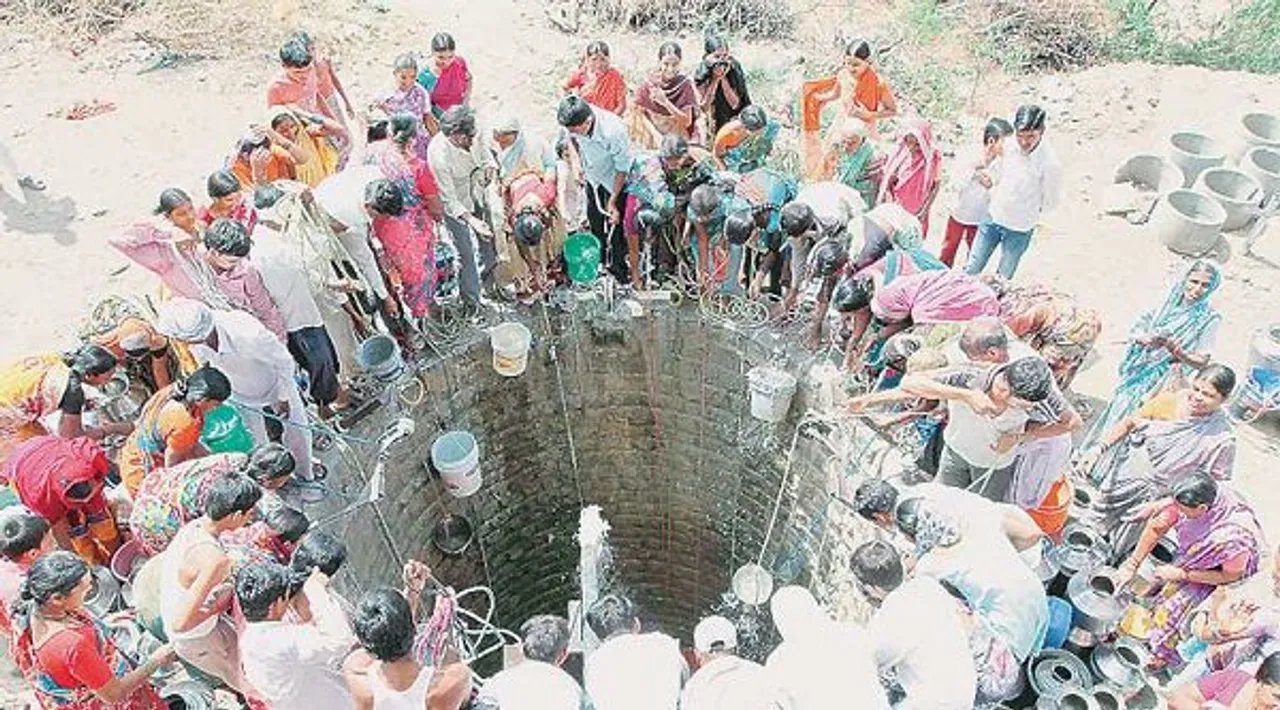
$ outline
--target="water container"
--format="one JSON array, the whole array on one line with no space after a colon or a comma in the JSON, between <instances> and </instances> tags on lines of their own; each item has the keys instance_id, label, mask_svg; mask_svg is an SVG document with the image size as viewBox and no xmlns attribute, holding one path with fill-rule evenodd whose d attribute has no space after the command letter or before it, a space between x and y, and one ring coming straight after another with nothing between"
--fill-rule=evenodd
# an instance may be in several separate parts
<instances>
[{"instance_id":1,"label":"water container","mask_svg":"<svg viewBox=\"0 0 1280 710\"><path fill-rule=\"evenodd\" d=\"M240 415L233 406L222 404L206 413L200 439L203 445L212 453L248 453L253 449L255 444L252 434L245 425Z\"/></svg>"},{"instance_id":2,"label":"water container","mask_svg":"<svg viewBox=\"0 0 1280 710\"><path fill-rule=\"evenodd\" d=\"M1264 147L1274 149L1280 149L1280 116L1262 112L1250 112L1241 117L1241 141L1234 157L1238 160L1248 151L1256 147Z\"/></svg>"},{"instance_id":3,"label":"water container","mask_svg":"<svg viewBox=\"0 0 1280 710\"><path fill-rule=\"evenodd\" d=\"M404 362L398 345L392 337L384 334L377 334L361 342L357 348L356 359L362 370L379 379L391 379L403 372Z\"/></svg>"},{"instance_id":4,"label":"water container","mask_svg":"<svg viewBox=\"0 0 1280 710\"><path fill-rule=\"evenodd\" d=\"M507 377L514 377L523 374L527 367L529 350L532 337L531 331L521 323L507 322L494 327L489 331L491 343L493 368L500 374Z\"/></svg>"},{"instance_id":5,"label":"water container","mask_svg":"<svg viewBox=\"0 0 1280 710\"><path fill-rule=\"evenodd\" d=\"M1072 625L1073 610L1069 602L1059 597L1047 597L1049 613L1049 621L1044 644L1044 648L1058 649L1062 647L1066 640Z\"/></svg>"},{"instance_id":6,"label":"water container","mask_svg":"<svg viewBox=\"0 0 1280 710\"><path fill-rule=\"evenodd\" d=\"M1149 154L1137 154L1129 158L1118 166L1113 179L1113 183L1130 183L1139 189L1156 192L1163 194L1175 189L1183 187L1185 183L1185 177L1180 168L1168 159L1157 155Z\"/></svg>"},{"instance_id":7,"label":"water container","mask_svg":"<svg viewBox=\"0 0 1280 710\"><path fill-rule=\"evenodd\" d=\"M1204 170L1223 165L1226 160L1226 153L1213 138L1195 131L1185 130L1170 135L1170 156L1174 164L1180 168L1184 175L1183 187L1190 187Z\"/></svg>"},{"instance_id":8,"label":"water container","mask_svg":"<svg viewBox=\"0 0 1280 710\"><path fill-rule=\"evenodd\" d=\"M567 267L567 275L575 284L588 285L594 283L597 278L601 261L601 243L592 233L578 232L568 237L565 242L563 252Z\"/></svg>"},{"instance_id":9,"label":"water container","mask_svg":"<svg viewBox=\"0 0 1280 710\"><path fill-rule=\"evenodd\" d=\"M751 396L751 413L754 418L769 423L777 423L784 420L790 407L791 401L797 387L797 379L791 374L770 366L758 366L751 369L747 374Z\"/></svg>"},{"instance_id":10,"label":"water container","mask_svg":"<svg viewBox=\"0 0 1280 710\"><path fill-rule=\"evenodd\" d=\"M1248 151L1240 163L1240 169L1258 181L1267 196L1280 193L1280 148L1260 147Z\"/></svg>"},{"instance_id":11,"label":"water container","mask_svg":"<svg viewBox=\"0 0 1280 710\"><path fill-rule=\"evenodd\" d=\"M1244 172L1233 168L1219 167L1205 170L1197 180L1196 189L1207 193L1222 205L1226 213L1226 218L1222 226L1222 230L1231 231L1244 227L1257 216L1263 196L1262 186L1256 179Z\"/></svg>"},{"instance_id":12,"label":"water container","mask_svg":"<svg viewBox=\"0 0 1280 710\"><path fill-rule=\"evenodd\" d=\"M1250 343L1249 355L1245 370L1250 370L1256 367L1274 371L1280 372L1280 322L1270 324L1256 331Z\"/></svg>"},{"instance_id":13,"label":"water container","mask_svg":"<svg viewBox=\"0 0 1280 710\"><path fill-rule=\"evenodd\" d=\"M1179 189L1170 192L1157 203L1152 219L1152 223L1162 244L1176 253L1199 257L1215 249L1221 237L1220 231L1227 217L1225 208L1211 197L1200 192L1186 189Z\"/></svg>"},{"instance_id":14,"label":"water container","mask_svg":"<svg viewBox=\"0 0 1280 710\"><path fill-rule=\"evenodd\" d=\"M477 492L482 485L482 476L479 466L479 450L477 441L472 434L466 431L448 431L438 436L432 444L430 454L432 464L439 473L448 491L454 496L460 498L467 497Z\"/></svg>"}]
</instances>

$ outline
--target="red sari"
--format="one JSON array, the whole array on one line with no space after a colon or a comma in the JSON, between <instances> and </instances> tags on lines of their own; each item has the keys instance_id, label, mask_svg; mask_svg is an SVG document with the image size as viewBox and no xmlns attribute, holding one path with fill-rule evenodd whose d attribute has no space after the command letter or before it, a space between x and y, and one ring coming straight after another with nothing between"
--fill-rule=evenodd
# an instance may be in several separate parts
<instances>
[{"instance_id":1,"label":"red sari","mask_svg":"<svg viewBox=\"0 0 1280 710\"><path fill-rule=\"evenodd\" d=\"M588 103L616 114L621 115L625 106L626 92L625 80L622 75L616 68L611 67L599 76L592 76L583 69L576 71L565 84L565 90L577 90L580 96Z\"/></svg>"},{"instance_id":2,"label":"red sari","mask_svg":"<svg viewBox=\"0 0 1280 710\"><path fill-rule=\"evenodd\" d=\"M438 187L426 161L406 154L396 142L385 140L370 146L366 161L381 168L385 177L400 186L405 198L404 212L397 218L376 216L373 221L374 235L383 247L387 264L399 274L401 300L415 317L426 316L434 296L435 280L435 251L436 239L433 219L427 212L424 199L438 195Z\"/></svg>"}]
</instances>

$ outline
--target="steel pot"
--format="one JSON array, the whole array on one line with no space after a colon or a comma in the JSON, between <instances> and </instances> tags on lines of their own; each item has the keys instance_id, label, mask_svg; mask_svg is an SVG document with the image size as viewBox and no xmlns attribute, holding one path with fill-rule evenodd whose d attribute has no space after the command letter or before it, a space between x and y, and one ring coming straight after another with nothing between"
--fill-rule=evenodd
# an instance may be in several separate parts
<instances>
[{"instance_id":1,"label":"steel pot","mask_svg":"<svg viewBox=\"0 0 1280 710\"><path fill-rule=\"evenodd\" d=\"M433 545L442 553L448 556L457 556L463 554L474 539L474 528L470 520L463 515L450 513L440 519L434 528L432 534Z\"/></svg>"},{"instance_id":2,"label":"steel pot","mask_svg":"<svg viewBox=\"0 0 1280 710\"><path fill-rule=\"evenodd\" d=\"M92 584L89 591L84 600L84 605L96 616L103 617L120 608L121 600L121 591L120 584L109 569L99 566L91 569Z\"/></svg>"},{"instance_id":3,"label":"steel pot","mask_svg":"<svg viewBox=\"0 0 1280 710\"><path fill-rule=\"evenodd\" d=\"M1106 644L1096 647L1090 657L1089 664L1097 681L1113 686L1122 691L1125 697L1136 694L1145 683L1143 672L1147 657L1147 651L1138 642L1122 638L1112 644Z\"/></svg>"},{"instance_id":4,"label":"steel pot","mask_svg":"<svg viewBox=\"0 0 1280 710\"><path fill-rule=\"evenodd\" d=\"M1127 702L1127 710L1166 710L1167 704L1154 689L1150 684L1144 683L1139 692L1129 698Z\"/></svg>"},{"instance_id":5,"label":"steel pot","mask_svg":"<svg viewBox=\"0 0 1280 710\"><path fill-rule=\"evenodd\" d=\"M160 691L161 696L171 710L213 710L216 706L213 690L205 684L192 680L185 680L167 686Z\"/></svg>"},{"instance_id":6,"label":"steel pot","mask_svg":"<svg viewBox=\"0 0 1280 710\"><path fill-rule=\"evenodd\" d=\"M1093 528L1078 521L1070 524L1064 529L1062 542L1048 552L1047 557L1052 565L1058 568L1059 574L1050 586L1050 594L1056 596L1063 595L1070 580L1076 573L1104 565L1111 555L1111 548L1101 533Z\"/></svg>"},{"instance_id":7,"label":"steel pot","mask_svg":"<svg viewBox=\"0 0 1280 710\"><path fill-rule=\"evenodd\" d=\"M1120 587L1115 578L1116 570L1108 567L1096 567L1075 574L1068 583L1067 598L1074 608L1073 625L1095 635L1105 634L1112 630L1122 615L1126 606L1120 595Z\"/></svg>"},{"instance_id":8,"label":"steel pot","mask_svg":"<svg viewBox=\"0 0 1280 710\"><path fill-rule=\"evenodd\" d=\"M1046 649L1031 658L1028 664L1028 677L1032 688L1038 696L1054 699L1067 690L1073 688L1088 690L1092 688L1093 680L1088 668L1084 662L1067 651L1055 649Z\"/></svg>"},{"instance_id":9,"label":"steel pot","mask_svg":"<svg viewBox=\"0 0 1280 710\"><path fill-rule=\"evenodd\" d=\"M1107 684L1094 686L1092 693L1099 710L1127 710L1127 706L1125 698L1127 694L1121 688Z\"/></svg>"},{"instance_id":10,"label":"steel pot","mask_svg":"<svg viewBox=\"0 0 1280 710\"><path fill-rule=\"evenodd\" d=\"M1076 687L1070 687L1052 696L1042 696L1036 701L1035 710L1099 710L1099 706L1095 698L1089 691Z\"/></svg>"},{"instance_id":11,"label":"steel pot","mask_svg":"<svg viewBox=\"0 0 1280 710\"><path fill-rule=\"evenodd\" d=\"M1154 572L1156 566L1163 564L1172 564L1176 558L1178 550L1176 541L1168 537L1162 537L1139 567L1131 586L1134 594L1138 596L1146 596L1156 584Z\"/></svg>"}]
</instances>

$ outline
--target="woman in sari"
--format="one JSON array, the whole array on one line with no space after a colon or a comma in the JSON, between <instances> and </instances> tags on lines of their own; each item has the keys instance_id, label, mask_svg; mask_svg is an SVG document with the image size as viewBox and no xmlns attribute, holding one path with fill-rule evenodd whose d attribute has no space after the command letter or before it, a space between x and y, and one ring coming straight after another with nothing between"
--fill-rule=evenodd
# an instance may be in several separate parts
<instances>
[{"instance_id":1,"label":"woman in sari","mask_svg":"<svg viewBox=\"0 0 1280 710\"><path fill-rule=\"evenodd\" d=\"M868 207L876 204L884 162L883 156L877 154L873 144L867 137L866 123L856 119L844 119L834 130L822 160L821 180L834 180L857 190Z\"/></svg>"},{"instance_id":2,"label":"woman in sari","mask_svg":"<svg viewBox=\"0 0 1280 710\"><path fill-rule=\"evenodd\" d=\"M976 278L957 271L942 269L925 271L897 278L886 284L883 277L876 273L847 277L836 288L831 301L852 320L850 339L846 351L845 366L851 371L859 371L867 354L875 355L886 339L913 325L963 322L979 317L996 315L1000 308L994 293ZM863 342L863 338L873 321L876 326L876 337Z\"/></svg>"},{"instance_id":3,"label":"woman in sari","mask_svg":"<svg viewBox=\"0 0 1280 710\"><path fill-rule=\"evenodd\" d=\"M387 274L400 293L401 299L412 315L421 318L427 315L434 297L437 235L434 224L444 215L438 187L426 161L420 160L411 151L422 125L417 115L397 114L390 119L391 137L370 145L366 158L368 164L378 166L399 192L399 196L385 195L387 203L399 203L374 217L372 232Z\"/></svg>"},{"instance_id":4,"label":"woman in sari","mask_svg":"<svg viewBox=\"0 0 1280 710\"><path fill-rule=\"evenodd\" d=\"M23 443L9 457L0 471L0 485L10 487L24 507L49 521L60 547L73 550L87 561L97 565L107 564L121 542L114 516L104 492L111 465L101 445L84 437L65 439L43 435Z\"/></svg>"},{"instance_id":5,"label":"woman in sari","mask_svg":"<svg viewBox=\"0 0 1280 710\"><path fill-rule=\"evenodd\" d=\"M576 93L589 103L620 116L625 114L627 106L627 90L624 77L618 70L610 65L610 49L604 41L593 41L586 47L584 60L579 69L572 74L563 86L564 93Z\"/></svg>"},{"instance_id":6,"label":"woman in sari","mask_svg":"<svg viewBox=\"0 0 1280 710\"><path fill-rule=\"evenodd\" d=\"M702 111L708 117L709 125L708 134L714 136L726 125L752 104L742 66L731 54L727 42L715 34L708 34L704 40L704 58L694 74L695 83L702 98Z\"/></svg>"},{"instance_id":7,"label":"woman in sari","mask_svg":"<svg viewBox=\"0 0 1280 710\"><path fill-rule=\"evenodd\" d=\"M1230 479L1235 459L1236 441L1233 428L1223 408L1235 385L1236 379L1232 369L1212 363L1205 367L1192 382L1189 388L1157 395L1136 413L1122 421L1102 438L1099 447L1085 451L1079 469L1089 472L1100 493L1094 507L1101 515L1103 528L1112 532L1113 547L1123 553L1132 543L1138 527L1126 521L1138 507L1161 498L1179 481L1197 472L1204 472L1219 480Z\"/></svg>"},{"instance_id":8,"label":"woman in sari","mask_svg":"<svg viewBox=\"0 0 1280 710\"><path fill-rule=\"evenodd\" d=\"M959 593L975 616L970 641L978 674L979 700L994 703L1017 697L1023 684L1021 665L1042 647L1048 626L1048 607L1043 587L1031 569L1020 559L1016 550L1002 537L994 542L987 536L974 535L957 517L916 496L899 503L894 514L898 527L915 546L915 574L931 577L947 584Z\"/></svg>"},{"instance_id":9,"label":"woman in sari","mask_svg":"<svg viewBox=\"0 0 1280 710\"><path fill-rule=\"evenodd\" d=\"M472 89L472 76L466 61L456 54L456 42L450 34L441 32L435 35L430 42L433 60L430 66L422 68L417 77L417 81L430 93L431 109L437 119L448 109L460 105L468 105Z\"/></svg>"},{"instance_id":10,"label":"woman in sari","mask_svg":"<svg viewBox=\"0 0 1280 710\"><path fill-rule=\"evenodd\" d=\"M425 130L419 132L413 146L414 155L425 162L427 158L427 148L431 137L439 131L439 124L433 111L433 106L430 94L424 87L415 80L419 73L417 61L412 55L404 54L396 58L393 67L393 72L396 82L396 88L379 102L378 107L388 115L401 114L410 114L420 117Z\"/></svg>"},{"instance_id":11,"label":"woman in sari","mask_svg":"<svg viewBox=\"0 0 1280 710\"><path fill-rule=\"evenodd\" d=\"M256 447L249 456L242 453L220 453L193 459L171 467L154 469L145 477L135 497L129 525L134 536L152 556L163 552L181 527L204 514L204 504L210 485L221 476L235 472L242 473L253 479L266 491L277 491L287 484L296 466L295 458L284 445L272 442Z\"/></svg>"},{"instance_id":12,"label":"woman in sari","mask_svg":"<svg viewBox=\"0 0 1280 710\"><path fill-rule=\"evenodd\" d=\"M682 51L676 42L665 42L658 51L659 69L636 89L634 105L636 109L631 115L631 131L632 149L657 149L663 136L674 135L693 143L700 143L701 137L698 128L699 103L696 86L691 78L681 71Z\"/></svg>"},{"instance_id":13,"label":"woman in sari","mask_svg":"<svg viewBox=\"0 0 1280 710\"><path fill-rule=\"evenodd\" d=\"M1220 586L1235 583L1257 572L1263 545L1262 532L1252 508L1234 493L1221 486L1211 475L1196 472L1187 476L1172 487L1172 502L1160 500L1146 512L1147 520L1136 548L1120 568L1118 581L1125 584L1135 576L1139 567L1164 534L1172 529L1178 543L1178 554L1170 565L1157 565L1154 572L1158 584L1150 591L1156 602L1152 616L1153 626L1146 640L1154 655L1152 665L1158 668L1183 663L1177 647L1182 640L1187 616Z\"/></svg>"},{"instance_id":14,"label":"woman in sari","mask_svg":"<svg viewBox=\"0 0 1280 710\"><path fill-rule=\"evenodd\" d=\"M1197 260L1191 264L1183 276L1170 290L1163 304L1157 309L1144 313L1131 329L1129 349L1119 368L1120 382L1109 404L1099 415L1083 439L1085 445L1094 443L1166 385L1171 377L1179 377L1208 363L1222 316L1208 302L1222 281L1220 271L1211 261Z\"/></svg>"},{"instance_id":15,"label":"woman in sari","mask_svg":"<svg viewBox=\"0 0 1280 710\"><path fill-rule=\"evenodd\" d=\"M1082 307L1071 295L1053 290L1042 284L1028 283L1015 284L996 275L988 275L980 278L996 293L1000 303L1000 320L1018 337L1025 341L1043 357L1053 371L1058 386L1065 391L1071 383L1081 365L1091 351L1102 329L1102 321L1096 310Z\"/></svg>"},{"instance_id":16,"label":"woman in sari","mask_svg":"<svg viewBox=\"0 0 1280 710\"><path fill-rule=\"evenodd\" d=\"M54 551L37 559L31 566L14 619L14 646L12 654L20 671L31 687L41 710L166 710L167 706L150 682L150 676L176 659L172 646L162 645L140 664L117 646L108 627L84 607L84 601L94 585L88 565L72 554L64 551Z\"/></svg>"},{"instance_id":17,"label":"woman in sari","mask_svg":"<svg viewBox=\"0 0 1280 710\"><path fill-rule=\"evenodd\" d=\"M738 173L746 173L763 167L772 150L779 128L777 121L769 119L763 108L753 105L744 109L738 117L729 121L715 134L713 149L714 156L723 163L726 169Z\"/></svg>"},{"instance_id":18,"label":"woman in sari","mask_svg":"<svg viewBox=\"0 0 1280 710\"><path fill-rule=\"evenodd\" d=\"M316 187L326 178L338 171L340 155L334 144L349 140L347 132L339 122L319 114L303 115L290 108L278 106L272 108L269 117L269 127L278 135L291 142L303 155L304 159L295 161L296 179L311 187Z\"/></svg>"},{"instance_id":19,"label":"woman in sari","mask_svg":"<svg viewBox=\"0 0 1280 710\"><path fill-rule=\"evenodd\" d=\"M226 401L231 395L230 381L220 370L206 366L197 370L184 380L157 391L144 405L138 418L136 428L122 447L118 457L121 480L131 497L136 496L145 477L153 470L171 466L206 453L200 441L206 413Z\"/></svg>"},{"instance_id":20,"label":"woman in sari","mask_svg":"<svg viewBox=\"0 0 1280 710\"><path fill-rule=\"evenodd\" d=\"M113 378L119 362L108 350L96 345L84 345L75 351L65 354L47 354L28 357L0 368L0 463L23 441L49 433L40 419L56 411L60 412L57 435L66 438L85 436L100 439L111 434L126 434L133 429L130 423L108 423L99 428L87 429L83 426L82 416L85 400L83 385L101 386Z\"/></svg>"},{"instance_id":21,"label":"woman in sari","mask_svg":"<svg viewBox=\"0 0 1280 710\"><path fill-rule=\"evenodd\" d=\"M920 221L896 203L888 203L879 206L864 215L864 233L869 223L888 234L889 249L884 255L856 272L854 276L877 274L886 286L899 277L926 271L942 270L947 266L923 248L924 237Z\"/></svg>"},{"instance_id":22,"label":"woman in sari","mask_svg":"<svg viewBox=\"0 0 1280 710\"><path fill-rule=\"evenodd\" d=\"M921 221L923 235L928 236L929 216L930 208L937 194L941 179L941 152L935 144L930 123L918 120L899 138L894 151L886 161L876 203L897 203Z\"/></svg>"},{"instance_id":23,"label":"woman in sari","mask_svg":"<svg viewBox=\"0 0 1280 710\"><path fill-rule=\"evenodd\" d=\"M806 179L815 179L821 170L822 156L823 108L843 98L838 114L840 118L853 118L864 122L872 139L878 137L877 121L897 115L897 105L888 83L879 76L870 62L871 52L869 44L863 40L854 40L846 46L844 66L836 75L804 82L801 97L801 148Z\"/></svg>"}]
</instances>

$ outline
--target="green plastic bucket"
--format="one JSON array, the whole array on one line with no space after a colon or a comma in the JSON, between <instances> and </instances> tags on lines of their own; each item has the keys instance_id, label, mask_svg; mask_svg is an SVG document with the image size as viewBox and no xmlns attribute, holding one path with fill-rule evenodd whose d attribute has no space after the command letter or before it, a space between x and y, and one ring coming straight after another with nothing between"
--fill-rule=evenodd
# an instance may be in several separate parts
<instances>
[{"instance_id":1,"label":"green plastic bucket","mask_svg":"<svg viewBox=\"0 0 1280 710\"><path fill-rule=\"evenodd\" d=\"M566 263L568 276L575 283L586 285L593 283L597 279L601 260L601 245L599 240L592 234L585 232L578 232L569 236L564 245L564 256Z\"/></svg>"},{"instance_id":2,"label":"green plastic bucket","mask_svg":"<svg viewBox=\"0 0 1280 710\"><path fill-rule=\"evenodd\" d=\"M206 413L200 440L211 453L229 453L233 452L248 453L254 448L253 436L233 406L222 404Z\"/></svg>"}]
</instances>

